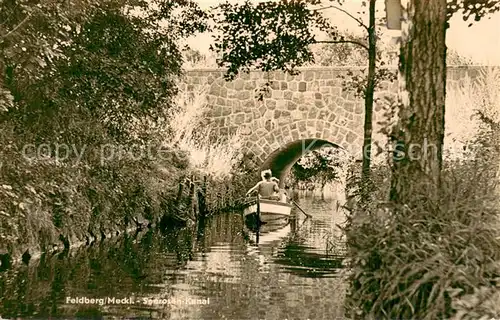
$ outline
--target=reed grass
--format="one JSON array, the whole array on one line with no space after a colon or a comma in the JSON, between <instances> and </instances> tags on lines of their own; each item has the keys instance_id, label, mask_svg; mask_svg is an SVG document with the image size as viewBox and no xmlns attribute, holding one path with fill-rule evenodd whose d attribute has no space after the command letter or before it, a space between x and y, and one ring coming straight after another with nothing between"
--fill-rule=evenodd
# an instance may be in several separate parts
<instances>
[{"instance_id":1,"label":"reed grass","mask_svg":"<svg viewBox=\"0 0 500 320\"><path fill-rule=\"evenodd\" d=\"M217 137L213 127L206 123L205 116L210 110L207 104L206 95L206 87L194 92L181 92L178 97L177 107L173 108L170 117L170 134L167 136L166 143L175 146L179 149L185 151L188 155L189 162L192 170L218 178L226 178L230 176L234 165L239 155L241 146L238 134L234 134L227 137Z\"/></svg>"},{"instance_id":2,"label":"reed grass","mask_svg":"<svg viewBox=\"0 0 500 320\"><path fill-rule=\"evenodd\" d=\"M486 67L481 69L478 79L473 79L466 77L456 84L449 84L447 88L445 122L445 154L448 159L453 160L471 158L473 155L473 146L479 133L483 130L487 130L489 126L488 122L500 123L500 67Z\"/></svg>"}]
</instances>

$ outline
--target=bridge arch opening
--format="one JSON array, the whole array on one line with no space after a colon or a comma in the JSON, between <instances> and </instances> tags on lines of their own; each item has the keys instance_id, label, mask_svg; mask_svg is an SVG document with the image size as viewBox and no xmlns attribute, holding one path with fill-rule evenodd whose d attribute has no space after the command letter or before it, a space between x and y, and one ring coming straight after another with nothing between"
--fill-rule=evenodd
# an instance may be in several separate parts
<instances>
[{"instance_id":1,"label":"bridge arch opening","mask_svg":"<svg viewBox=\"0 0 500 320\"><path fill-rule=\"evenodd\" d=\"M347 159L352 160L354 159L347 150L337 144L321 139L299 139L286 144L270 154L260 167L260 171L270 169L274 177L277 177L280 181L280 187L283 188L285 184L285 179L291 171L292 166L304 156L310 152L324 148L337 148L344 151Z\"/></svg>"}]
</instances>

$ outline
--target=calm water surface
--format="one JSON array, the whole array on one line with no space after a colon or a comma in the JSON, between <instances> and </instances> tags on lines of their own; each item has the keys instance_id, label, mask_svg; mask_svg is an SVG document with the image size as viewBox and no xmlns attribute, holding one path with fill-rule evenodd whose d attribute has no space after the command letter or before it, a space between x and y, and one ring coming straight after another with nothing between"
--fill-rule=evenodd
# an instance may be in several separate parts
<instances>
[{"instance_id":1,"label":"calm water surface","mask_svg":"<svg viewBox=\"0 0 500 320\"><path fill-rule=\"evenodd\" d=\"M134 237L123 237L88 248L83 248L69 253L45 257L35 263L0 273L0 318L66 318L70 317L93 318L219 319L344 319L342 305L346 286L342 270L343 244L337 224L343 223L344 217L338 210L335 198L310 197L300 198L300 206L314 218L305 220L297 209L298 218L285 225L267 226L257 235L246 227L240 215L235 213L219 215L207 221L204 227L179 230L162 233L153 230ZM124 304L116 304L119 298Z\"/></svg>"}]
</instances>

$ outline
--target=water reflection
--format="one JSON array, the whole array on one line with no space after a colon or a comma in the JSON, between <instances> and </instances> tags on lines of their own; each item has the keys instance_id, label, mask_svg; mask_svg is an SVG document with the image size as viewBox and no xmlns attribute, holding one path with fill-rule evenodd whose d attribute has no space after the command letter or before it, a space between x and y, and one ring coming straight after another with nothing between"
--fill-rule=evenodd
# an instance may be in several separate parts
<instances>
[{"instance_id":1,"label":"water reflection","mask_svg":"<svg viewBox=\"0 0 500 320\"><path fill-rule=\"evenodd\" d=\"M282 271L292 273L298 276L311 277L338 277L338 272L342 267L343 255L338 253L344 251L339 249L343 249L342 244L337 244L337 250L333 251L329 247L322 245L329 242L333 236L338 235L338 232L333 232L329 227L332 222L327 222L330 217L321 216L321 214L317 214L315 218L311 219L305 217L299 212L294 212L290 220L285 224L264 225L258 230L252 230L253 237L249 237L258 247L257 251L273 263L279 265ZM329 202L321 201L322 205L327 207L322 210L314 210L318 213L325 211L328 207ZM313 208L310 202L308 206ZM261 236L257 239L257 233ZM326 233L323 231L330 231Z\"/></svg>"},{"instance_id":2,"label":"water reflection","mask_svg":"<svg viewBox=\"0 0 500 320\"><path fill-rule=\"evenodd\" d=\"M92 247L54 256L44 256L38 263L0 273L0 315L4 317L26 316L47 317L51 316L110 317L140 317L170 319L251 319L262 318L275 319L294 318L326 319L343 318L342 307L345 283L339 275L342 257L329 251L331 235L338 232L335 226L342 218L339 214L331 214L335 207L334 199L322 201L312 198L302 199L300 205L314 218L305 220L300 214L289 223L263 228L256 243L256 234L247 228L239 214L220 215L206 221L203 227L172 231L162 234L154 230L134 237L127 236ZM75 304L73 298L120 299L127 304L102 303Z\"/></svg>"}]
</instances>

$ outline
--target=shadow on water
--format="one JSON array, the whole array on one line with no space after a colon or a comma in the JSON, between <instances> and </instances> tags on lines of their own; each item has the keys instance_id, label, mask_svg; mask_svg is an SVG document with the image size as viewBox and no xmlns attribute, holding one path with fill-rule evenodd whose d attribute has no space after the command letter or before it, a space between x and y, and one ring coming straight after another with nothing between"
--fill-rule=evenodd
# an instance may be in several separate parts
<instances>
[{"instance_id":1,"label":"shadow on water","mask_svg":"<svg viewBox=\"0 0 500 320\"><path fill-rule=\"evenodd\" d=\"M311 228L309 217L301 220L300 213L296 212L289 220L282 220L271 225L267 224L260 226L253 224L247 224L248 231L254 234L253 239L249 242L260 247L260 251L265 255L267 254L274 264L279 265L285 272L289 272L298 276L311 277L336 277L337 271L343 267L343 256L335 254L325 247L324 250L316 244L308 244L308 239L303 237L301 228Z\"/></svg>"},{"instance_id":2,"label":"shadow on water","mask_svg":"<svg viewBox=\"0 0 500 320\"><path fill-rule=\"evenodd\" d=\"M314 219L304 220L296 219L289 222L261 227L259 244L255 244L255 233L246 227L240 214L223 214L201 221L196 227L165 231L149 230L133 236L127 235L89 247L53 255L44 255L36 262L0 272L0 317L80 317L85 318L136 317L174 319L198 319L309 318L334 318L343 316L342 305L345 282L338 274L342 259L327 252L324 236L331 231L331 207L326 203L318 204L309 199L300 205L315 215Z\"/></svg>"}]
</instances>

